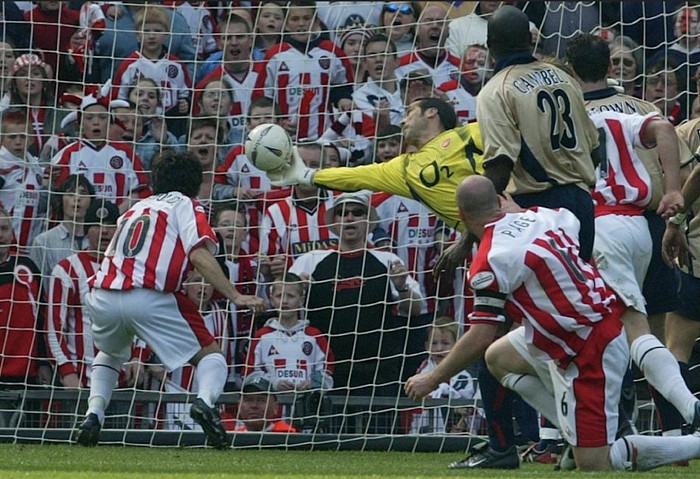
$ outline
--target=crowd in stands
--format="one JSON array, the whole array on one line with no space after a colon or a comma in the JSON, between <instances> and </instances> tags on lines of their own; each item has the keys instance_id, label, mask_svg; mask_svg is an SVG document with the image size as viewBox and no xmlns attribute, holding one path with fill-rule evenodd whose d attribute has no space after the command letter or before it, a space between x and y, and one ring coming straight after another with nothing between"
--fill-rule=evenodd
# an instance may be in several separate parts
<instances>
[{"instance_id":1,"label":"crowd in stands","mask_svg":"<svg viewBox=\"0 0 700 479\"><path fill-rule=\"evenodd\" d=\"M291 135L305 164L317 169L385 162L406 151L400 125L407 106L415 99L435 96L452 104L461 125L476 121L476 99L495 69L486 44L486 19L503 3L515 4L529 15L535 56L563 56L568 38L577 31L594 32L611 44L610 76L629 94L653 103L674 126L700 116L696 93L700 75L700 10L691 2L659 2L647 7L655 12L635 12L641 2L579 2L575 10L564 10L563 2L278 2L73 2L39 1L0 3L0 324L0 389L42 384L65 388L88 388L93 355L89 313L82 308L87 283L106 251L120 213L151 194L150 170L168 150L189 150L199 159L205 173L199 196L220 239L219 258L222 268L241 293L261 295L270 307L264 318L220 300L197 272L190 272L183 293L198 305L228 358L230 391L322 391L334 395L401 397L400 383L419 370L433 369L465 329L470 295L462 267L453 278L433 277L434 262L458 234L418 201L384 193L344 193L312 186L277 187L245 156L243 143L248 131L261 123L278 123ZM176 392L197 390L191 366L167 372L145 344L134 344L132 362L121 372L120 386ZM413 413L402 430L417 432L478 431L481 412L460 410L456 415ZM255 419L239 417L231 429L294 432L294 427L264 417L278 416L276 399L264 397L241 403L241 412L262 407ZM480 397L474 371L465 371L434 391L434 398L473 399ZM183 405L172 403L158 413L165 428L195 428ZM11 424L9 409L0 404L0 425Z\"/></svg>"}]
</instances>

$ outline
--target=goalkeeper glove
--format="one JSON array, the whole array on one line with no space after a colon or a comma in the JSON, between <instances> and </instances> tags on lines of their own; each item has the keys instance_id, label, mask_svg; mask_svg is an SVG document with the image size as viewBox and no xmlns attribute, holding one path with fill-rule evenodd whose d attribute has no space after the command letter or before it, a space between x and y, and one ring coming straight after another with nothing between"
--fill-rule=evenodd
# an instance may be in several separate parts
<instances>
[{"instance_id":1,"label":"goalkeeper glove","mask_svg":"<svg viewBox=\"0 0 700 479\"><path fill-rule=\"evenodd\" d=\"M306 167L298 152L296 145L293 149L291 163L271 171L267 171L267 175L273 185L278 186L287 186L299 184L308 185L312 185L314 173L318 170Z\"/></svg>"}]
</instances>

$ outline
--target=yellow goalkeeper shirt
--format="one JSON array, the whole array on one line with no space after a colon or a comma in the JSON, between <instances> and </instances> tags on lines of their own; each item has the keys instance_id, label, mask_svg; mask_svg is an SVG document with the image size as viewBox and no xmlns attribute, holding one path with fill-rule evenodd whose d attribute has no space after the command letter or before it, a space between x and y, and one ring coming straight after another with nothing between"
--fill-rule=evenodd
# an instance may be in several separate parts
<instances>
[{"instance_id":1,"label":"yellow goalkeeper shirt","mask_svg":"<svg viewBox=\"0 0 700 479\"><path fill-rule=\"evenodd\" d=\"M450 226L460 231L465 229L459 217L455 197L456 188L463 179L473 174L483 174L482 142L479 127L475 122L442 133L431 140L416 152L403 154L387 162L353 167L328 168L317 171L313 178L314 184L321 187L346 191L355 191L361 189L386 192L417 200L430 209Z\"/></svg>"}]
</instances>

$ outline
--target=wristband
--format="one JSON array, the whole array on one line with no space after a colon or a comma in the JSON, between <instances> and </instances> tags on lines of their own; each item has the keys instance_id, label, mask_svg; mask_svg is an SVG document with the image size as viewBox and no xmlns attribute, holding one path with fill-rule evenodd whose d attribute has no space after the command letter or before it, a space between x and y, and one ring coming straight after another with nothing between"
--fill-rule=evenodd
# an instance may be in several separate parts
<instances>
[{"instance_id":1,"label":"wristband","mask_svg":"<svg viewBox=\"0 0 700 479\"><path fill-rule=\"evenodd\" d=\"M673 216L669 218L669 223L676 225L680 225L682 224L686 221L687 215L684 211L684 213L677 213Z\"/></svg>"}]
</instances>

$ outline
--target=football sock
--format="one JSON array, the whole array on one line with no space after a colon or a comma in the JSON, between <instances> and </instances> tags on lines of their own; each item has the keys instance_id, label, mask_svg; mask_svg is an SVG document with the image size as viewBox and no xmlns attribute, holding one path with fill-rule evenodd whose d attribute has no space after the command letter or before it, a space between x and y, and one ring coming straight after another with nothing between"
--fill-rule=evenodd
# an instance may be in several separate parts
<instances>
[{"instance_id":1,"label":"football sock","mask_svg":"<svg viewBox=\"0 0 700 479\"><path fill-rule=\"evenodd\" d=\"M198 386L198 392L197 397L203 399L208 406L212 407L223 391L227 377L227 366L224 356L218 353L213 353L205 356L200 360L196 367L196 374Z\"/></svg>"},{"instance_id":2,"label":"football sock","mask_svg":"<svg viewBox=\"0 0 700 479\"><path fill-rule=\"evenodd\" d=\"M692 423L697 399L689 390L683 378L677 361L656 337L650 334L645 334L634 340L630 348L631 357L639 367L650 385L654 387L658 392L677 408L686 421Z\"/></svg>"},{"instance_id":3,"label":"football sock","mask_svg":"<svg viewBox=\"0 0 700 479\"><path fill-rule=\"evenodd\" d=\"M483 357L479 363L479 387L481 391L483 408L485 413L490 447L495 451L502 452L515 444L515 433L513 425L513 403L516 398L516 394L506 388L488 371Z\"/></svg>"},{"instance_id":4,"label":"football sock","mask_svg":"<svg viewBox=\"0 0 700 479\"><path fill-rule=\"evenodd\" d=\"M691 460L700 456L700 437L693 435L674 437L667 437L632 435L616 440L610 448L609 456L614 470L636 470L643 471L679 461Z\"/></svg>"},{"instance_id":5,"label":"football sock","mask_svg":"<svg viewBox=\"0 0 700 479\"><path fill-rule=\"evenodd\" d=\"M113 391L115 387L123 364L122 361L103 352L99 352L93 361L91 375L90 379L91 383L87 414L93 413L97 415L101 423L104 421L105 411L109 405Z\"/></svg>"},{"instance_id":6,"label":"football sock","mask_svg":"<svg viewBox=\"0 0 700 479\"><path fill-rule=\"evenodd\" d=\"M542 414L545 418L551 422L554 427L559 428L557 409L554 396L548 392L546 387L539 376L509 373L502 378L502 384L509 389L513 390L517 393L527 402Z\"/></svg>"}]
</instances>

